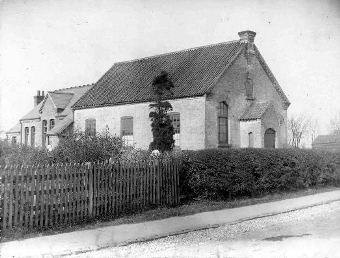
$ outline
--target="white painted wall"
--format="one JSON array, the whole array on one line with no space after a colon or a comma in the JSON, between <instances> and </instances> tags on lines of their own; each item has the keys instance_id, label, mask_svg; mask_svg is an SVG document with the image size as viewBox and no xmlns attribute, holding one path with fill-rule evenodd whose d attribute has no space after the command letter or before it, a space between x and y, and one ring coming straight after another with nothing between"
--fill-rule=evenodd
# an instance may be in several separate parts
<instances>
[{"instance_id":1,"label":"white painted wall","mask_svg":"<svg viewBox=\"0 0 340 258\"><path fill-rule=\"evenodd\" d=\"M135 147L144 149L148 149L149 145L152 140L151 123L149 116L149 103L139 103L137 104L131 104L102 107L88 109L76 110L74 112L74 128L84 131L85 129L85 120L89 118L96 118L96 129L98 133L104 131L108 128L109 132L114 135L120 136L120 121L123 116L133 116L133 130ZM205 148L205 96L200 97L171 100L169 101L173 108L173 112L180 112L180 148L183 150L189 149L193 150Z\"/></svg>"},{"instance_id":2,"label":"white painted wall","mask_svg":"<svg viewBox=\"0 0 340 258\"><path fill-rule=\"evenodd\" d=\"M241 148L245 148L249 147L249 133L252 132L254 137L254 148L259 148L263 147L262 144L261 120L259 118L258 120L242 121L240 121L240 146Z\"/></svg>"}]
</instances>

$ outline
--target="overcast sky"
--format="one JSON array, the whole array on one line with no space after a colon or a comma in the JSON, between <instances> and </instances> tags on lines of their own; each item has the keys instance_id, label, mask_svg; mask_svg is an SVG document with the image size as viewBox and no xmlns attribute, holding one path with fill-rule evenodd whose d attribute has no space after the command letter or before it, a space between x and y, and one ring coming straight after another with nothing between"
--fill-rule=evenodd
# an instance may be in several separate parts
<instances>
[{"instance_id":1,"label":"overcast sky","mask_svg":"<svg viewBox=\"0 0 340 258\"><path fill-rule=\"evenodd\" d=\"M321 127L321 133L327 133L328 122L340 107L340 1L335 0L329 1L310 0L300 1L217 1L189 1L141 0L137 1L92 0L29 0L23 1L15 0L1 1L0 17L0 129L7 130L33 107L33 98L37 90L51 90L96 82L115 62L215 43L238 39L237 32L249 29L257 33L255 42L292 104L289 109L289 114L303 113L318 119Z\"/></svg>"}]
</instances>

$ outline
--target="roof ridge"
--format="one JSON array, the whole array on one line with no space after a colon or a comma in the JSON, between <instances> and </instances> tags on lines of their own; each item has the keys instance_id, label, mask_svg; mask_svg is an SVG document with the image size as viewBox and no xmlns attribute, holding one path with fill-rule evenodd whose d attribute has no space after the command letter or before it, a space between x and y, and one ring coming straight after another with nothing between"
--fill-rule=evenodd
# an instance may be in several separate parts
<instances>
[{"instance_id":1,"label":"roof ridge","mask_svg":"<svg viewBox=\"0 0 340 258\"><path fill-rule=\"evenodd\" d=\"M53 91L50 91L56 93L58 91L71 89L84 87L88 86L92 86L96 83L89 83L91 84L86 84L78 86L69 87L65 88L57 89Z\"/></svg>"},{"instance_id":2,"label":"roof ridge","mask_svg":"<svg viewBox=\"0 0 340 258\"><path fill-rule=\"evenodd\" d=\"M195 50L200 48L211 47L226 44L240 42L241 44L240 40L231 40L233 41L229 41L216 43L206 45L195 47L190 48L176 51L173 51L165 53L153 55L145 57L137 58L129 60L123 61L115 62L113 66L117 64L121 64L134 62L142 60L146 60L151 58L160 57L177 53L186 52L193 50Z\"/></svg>"},{"instance_id":3,"label":"roof ridge","mask_svg":"<svg viewBox=\"0 0 340 258\"><path fill-rule=\"evenodd\" d=\"M288 108L291 103L281 87L278 81L277 80L269 67L258 49L254 43L255 53L256 57L257 57L260 64L267 75L272 82L274 87L277 91L280 96L283 100L285 107Z\"/></svg>"},{"instance_id":4,"label":"roof ridge","mask_svg":"<svg viewBox=\"0 0 340 258\"><path fill-rule=\"evenodd\" d=\"M48 93L59 94L65 94L74 95L74 93L70 92L60 92L52 91L48 91Z\"/></svg>"}]
</instances>

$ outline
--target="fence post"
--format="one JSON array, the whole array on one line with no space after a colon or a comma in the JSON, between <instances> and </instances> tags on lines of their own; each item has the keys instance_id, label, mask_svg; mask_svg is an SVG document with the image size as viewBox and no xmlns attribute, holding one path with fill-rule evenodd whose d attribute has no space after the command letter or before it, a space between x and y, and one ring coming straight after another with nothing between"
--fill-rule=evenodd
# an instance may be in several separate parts
<instances>
[{"instance_id":1,"label":"fence post","mask_svg":"<svg viewBox=\"0 0 340 258\"><path fill-rule=\"evenodd\" d=\"M93 216L93 205L94 191L93 186L94 182L93 178L94 174L93 171L94 167L93 167L92 163L87 165L89 179L88 181L89 189L89 202L88 209L89 217L92 218Z\"/></svg>"}]
</instances>

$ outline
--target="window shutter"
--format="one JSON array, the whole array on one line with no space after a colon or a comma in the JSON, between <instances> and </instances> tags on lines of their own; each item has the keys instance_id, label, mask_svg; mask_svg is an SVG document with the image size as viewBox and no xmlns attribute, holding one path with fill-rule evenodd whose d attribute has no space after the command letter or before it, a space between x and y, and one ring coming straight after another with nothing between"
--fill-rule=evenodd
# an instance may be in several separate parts
<instances>
[{"instance_id":1,"label":"window shutter","mask_svg":"<svg viewBox=\"0 0 340 258\"><path fill-rule=\"evenodd\" d=\"M133 135L133 117L122 117L121 120L121 135L124 136L129 135Z\"/></svg>"},{"instance_id":2,"label":"window shutter","mask_svg":"<svg viewBox=\"0 0 340 258\"><path fill-rule=\"evenodd\" d=\"M95 136L96 134L96 119L86 119L85 122L85 134L88 136Z\"/></svg>"}]
</instances>

